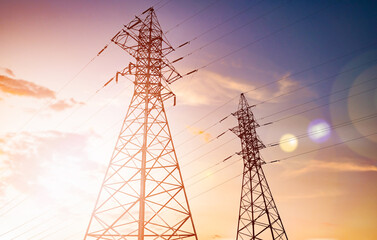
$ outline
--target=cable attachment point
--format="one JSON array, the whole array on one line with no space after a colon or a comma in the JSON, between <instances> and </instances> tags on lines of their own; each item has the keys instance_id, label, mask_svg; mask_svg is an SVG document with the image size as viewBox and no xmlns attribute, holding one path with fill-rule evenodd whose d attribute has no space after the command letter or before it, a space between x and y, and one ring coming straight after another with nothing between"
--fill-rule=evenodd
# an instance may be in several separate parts
<instances>
[{"instance_id":1,"label":"cable attachment point","mask_svg":"<svg viewBox=\"0 0 377 240\"><path fill-rule=\"evenodd\" d=\"M268 162L264 162L262 165L270 164L280 162L280 160L275 160Z\"/></svg>"},{"instance_id":2,"label":"cable attachment point","mask_svg":"<svg viewBox=\"0 0 377 240\"><path fill-rule=\"evenodd\" d=\"M97 55L98 56L108 47L108 43Z\"/></svg>"},{"instance_id":3,"label":"cable attachment point","mask_svg":"<svg viewBox=\"0 0 377 240\"><path fill-rule=\"evenodd\" d=\"M270 144L267 146L271 147L278 146L280 144L278 143L273 143L275 144Z\"/></svg>"},{"instance_id":4,"label":"cable attachment point","mask_svg":"<svg viewBox=\"0 0 377 240\"><path fill-rule=\"evenodd\" d=\"M186 74L186 76L194 73L198 71L198 69L197 69L195 70L194 70Z\"/></svg>"},{"instance_id":5,"label":"cable attachment point","mask_svg":"<svg viewBox=\"0 0 377 240\"><path fill-rule=\"evenodd\" d=\"M222 161L224 162L228 160L234 156L236 154L233 154L229 156Z\"/></svg>"},{"instance_id":6,"label":"cable attachment point","mask_svg":"<svg viewBox=\"0 0 377 240\"><path fill-rule=\"evenodd\" d=\"M188 41L178 46L177 48L180 48L190 43L190 41Z\"/></svg>"},{"instance_id":7,"label":"cable attachment point","mask_svg":"<svg viewBox=\"0 0 377 240\"><path fill-rule=\"evenodd\" d=\"M222 136L228 131L230 130L226 130L226 131L217 136L216 139L220 138Z\"/></svg>"},{"instance_id":8,"label":"cable attachment point","mask_svg":"<svg viewBox=\"0 0 377 240\"><path fill-rule=\"evenodd\" d=\"M177 62L183 59L183 57L181 57L177 59L171 62L173 63Z\"/></svg>"},{"instance_id":9,"label":"cable attachment point","mask_svg":"<svg viewBox=\"0 0 377 240\"><path fill-rule=\"evenodd\" d=\"M225 117L218 122L220 123L227 119L230 115L229 115Z\"/></svg>"}]
</instances>

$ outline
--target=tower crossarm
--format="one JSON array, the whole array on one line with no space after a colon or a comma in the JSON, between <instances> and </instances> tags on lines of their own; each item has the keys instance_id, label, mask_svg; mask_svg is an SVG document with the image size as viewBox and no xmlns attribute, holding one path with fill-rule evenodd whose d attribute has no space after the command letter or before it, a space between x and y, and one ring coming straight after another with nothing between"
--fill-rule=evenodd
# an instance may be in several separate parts
<instances>
[{"instance_id":1,"label":"tower crossarm","mask_svg":"<svg viewBox=\"0 0 377 240\"><path fill-rule=\"evenodd\" d=\"M143 58L149 57L147 58L158 67L154 68L150 69L156 71L151 74L158 74L161 79L167 83L170 84L182 77L166 57L170 53L175 50L174 49L165 36L158 21L153 8L150 8L143 13L140 17L136 16L133 20L122 28L111 40L112 42L120 47L136 59L137 62L142 62ZM148 50L150 50L148 56L139 55L143 46ZM147 37L140 37L146 35L147 33L151 35ZM142 68L139 66L134 66L138 69Z\"/></svg>"}]
</instances>

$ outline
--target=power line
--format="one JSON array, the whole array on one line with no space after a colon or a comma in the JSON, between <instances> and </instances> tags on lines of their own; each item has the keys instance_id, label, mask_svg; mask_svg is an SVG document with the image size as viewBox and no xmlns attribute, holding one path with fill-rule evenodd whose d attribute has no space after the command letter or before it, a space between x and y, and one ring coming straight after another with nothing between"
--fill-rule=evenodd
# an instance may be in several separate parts
<instances>
[{"instance_id":1,"label":"power line","mask_svg":"<svg viewBox=\"0 0 377 240\"><path fill-rule=\"evenodd\" d=\"M215 112L213 111L211 112L204 117L198 120L197 122L201 120L212 113L213 112ZM232 98L229 102L233 100ZM214 125L218 125L216 124L218 123L214 124ZM184 128L183 131L180 132L180 133L184 131ZM216 112L217 109L215 109ZM281 78L281 80L282 80L282 79ZM228 102L227 101L227 103L228 103ZM196 122L195 121L195 123L196 123ZM179 134L179 133L178 132L178 134Z\"/></svg>"},{"instance_id":2,"label":"power line","mask_svg":"<svg viewBox=\"0 0 377 240\"><path fill-rule=\"evenodd\" d=\"M76 232L70 235L63 240L67 240L70 239L70 238L80 234L82 232L80 231L76 231ZM74 238L77 239L79 238Z\"/></svg>"},{"instance_id":3,"label":"power line","mask_svg":"<svg viewBox=\"0 0 377 240\"><path fill-rule=\"evenodd\" d=\"M352 139L339 143L331 145L317 149L302 153L285 158L283 158L278 160L274 160L266 163L267 164L273 163L289 159L295 157L314 152L319 151L326 149L343 144L371 136L377 134L377 133L373 133L368 135ZM356 123L367 120L371 119L377 116L377 114L372 114L367 116L366 116L356 119L351 120L351 121L338 124L332 126L333 130L335 128L346 126L351 124L349 123ZM202 195L238 177L242 175L243 174L239 174L239 175L233 177L207 190L189 199L193 199ZM222 168L217 170L213 173L209 175L205 176L198 180L193 184L190 185L192 185L196 184L204 180L210 176L221 171L222 170L227 168L236 163L239 159L238 160ZM220 164L222 162L218 162L210 167L205 169L187 179L190 179ZM300 136L302 137L305 135L308 136L319 132L321 131L313 131L308 134L304 134Z\"/></svg>"},{"instance_id":4,"label":"power line","mask_svg":"<svg viewBox=\"0 0 377 240\"><path fill-rule=\"evenodd\" d=\"M329 4L329 5L314 12L310 14L296 20L288 24L287 24L280 28L272 32L245 45L237 49L232 51L227 54L220 57L190 72L183 75L182 74L182 78L197 72L202 69L207 67L223 59L241 51L242 50L269 37L281 32L282 31L290 27L307 19L316 15L334 5L335 4Z\"/></svg>"},{"instance_id":5,"label":"power line","mask_svg":"<svg viewBox=\"0 0 377 240\"><path fill-rule=\"evenodd\" d=\"M252 106L258 106L268 102L274 99L290 94L307 88L308 87L313 86L322 82L346 73L354 71L367 65L373 63L377 61L377 59L372 60L367 62L349 69L343 71L325 78L319 80L314 82L307 85L304 85L291 91L284 93L266 100L264 100ZM297 107L304 105L311 102L316 101L321 99L335 94L346 90L351 88L344 88L346 89L339 90L337 91L322 97L302 103L286 109L284 110L279 111L279 113L290 110ZM223 106L234 99L236 98L232 98L232 99L228 101L224 104L207 114L203 117L192 124L194 124L200 121L204 118L216 111ZM223 121L228 117L232 114L230 114L225 117L219 121L216 122L203 130L203 133L209 129L217 125ZM178 145L178 147L192 140L198 136L199 135L196 135L183 142ZM355 87L366 83L376 79L377 78L373 78L366 81L364 81L353 86ZM264 119L268 117L277 114L275 113L258 119L259 120ZM183 132L185 129L181 130L177 135ZM212 140L216 140L211 138L210 143Z\"/></svg>"},{"instance_id":6,"label":"power line","mask_svg":"<svg viewBox=\"0 0 377 240\"><path fill-rule=\"evenodd\" d=\"M341 142L316 149L298 154L294 155L284 158L282 158L268 162L265 163L268 164L275 163L278 162L285 161L289 159L304 155L315 152L321 151L327 149L347 143L354 141L355 141L372 136L377 134L377 132L362 136L355 138L351 139Z\"/></svg>"},{"instance_id":7,"label":"power line","mask_svg":"<svg viewBox=\"0 0 377 240\"><path fill-rule=\"evenodd\" d=\"M242 175L242 174L243 173L239 174L222 182L221 183L214 186L198 194L193 197L190 198L190 200L192 200L205 194L225 184L236 178L237 178Z\"/></svg>"},{"instance_id":8,"label":"power line","mask_svg":"<svg viewBox=\"0 0 377 240\"><path fill-rule=\"evenodd\" d=\"M156 11L164 7L172 1L173 0L167 0L167 1L157 8L156 7Z\"/></svg>"},{"instance_id":9,"label":"power line","mask_svg":"<svg viewBox=\"0 0 377 240\"><path fill-rule=\"evenodd\" d=\"M50 236L57 233L58 232L68 227L73 225L74 224L76 223L74 222L69 222L71 223L67 224L64 226L58 229L57 229L54 231L45 235L38 239L40 240L45 239ZM38 234L39 235L51 229L49 228L44 231Z\"/></svg>"},{"instance_id":10,"label":"power line","mask_svg":"<svg viewBox=\"0 0 377 240\"><path fill-rule=\"evenodd\" d=\"M183 165L183 167L185 167L200 159L206 155L207 155L212 152L213 152L218 149L231 142L235 140L237 138L233 138L224 143L220 145L208 152L204 154L199 157L198 157ZM199 149L203 146L204 146L206 145L201 145L201 146L193 150L188 153L187 153L181 157L181 159L185 157Z\"/></svg>"},{"instance_id":11,"label":"power line","mask_svg":"<svg viewBox=\"0 0 377 240\"><path fill-rule=\"evenodd\" d=\"M360 92L361 93L354 94L345 98L338 99L338 100L309 109L296 114L294 114L284 118L284 119L292 117L312 110L338 102L345 99L360 95L373 90L375 89L368 89L368 90ZM235 139L236 139L236 137L232 139L231 139L225 143L208 152L207 152L199 157L192 160L184 165L182 166L184 167L189 165L205 156L232 141ZM183 158L207 145L202 145L198 147L183 155L181 158ZM221 134L217 137L210 140L208 143L213 141L226 132L228 131L225 131L225 132ZM372 80L375 79L375 78L371 79L370 79L361 83L360 84L360 85L367 82ZM283 118L282 118L270 123L274 123L282 120ZM184 142L179 145L186 143ZM223 120L226 118L222 119ZM190 138L189 141L191 140Z\"/></svg>"},{"instance_id":12,"label":"power line","mask_svg":"<svg viewBox=\"0 0 377 240\"><path fill-rule=\"evenodd\" d=\"M279 97L281 97L297 91L301 90L332 78L340 75L346 73L350 72L365 66L369 64L377 61L377 59L376 59L360 65L343 71L328 77L324 78L320 80L293 90L279 95L266 100L264 100L254 105L257 106L270 101ZM299 104L285 110L278 111L280 112L280 113L293 108L304 105L310 102L318 100L322 98L330 96L334 94L345 90L350 88L346 88L346 89L336 91L331 94L318 98L314 100L311 100L305 103ZM122 92L121 92L117 95L110 101L98 110L93 114L86 120L81 124L79 126L83 125L86 122L92 118L98 113L103 110L106 106L110 104L112 100L118 97ZM228 115L220 121L217 122L211 125L202 131L204 132L217 125L231 115ZM177 145L177 149L179 147L196 138L199 135L196 135L187 140L184 141ZM364 81L354 86L360 85L375 79L377 78L373 78L366 81ZM219 137L211 139L208 143L213 141L217 139ZM127 89L132 85L128 85L124 90L124 91ZM266 116L261 118L258 120L268 117L268 116ZM210 114L215 111L213 111L206 115L207 116ZM118 120L117 123L111 127L115 126L118 124ZM184 128L182 131L177 134L177 135L185 130ZM199 121L204 118L202 118L197 121L198 123ZM274 115L275 115L275 113L270 115L269 116ZM278 80L281 81L282 79ZM215 109L216 110L219 108Z\"/></svg>"},{"instance_id":13,"label":"power line","mask_svg":"<svg viewBox=\"0 0 377 240\"><path fill-rule=\"evenodd\" d=\"M42 225L38 223L39 224L34 225L30 227L26 230L11 238L12 240L15 239L16 239L23 235L36 229L38 227ZM43 223L48 222L49 222L55 217L53 216L54 217L50 217L46 220L48 221L44 220ZM34 236L27 238L30 239L38 235L37 233L36 235L32 235ZM42 213L41 215L43 215Z\"/></svg>"},{"instance_id":14,"label":"power line","mask_svg":"<svg viewBox=\"0 0 377 240\"><path fill-rule=\"evenodd\" d=\"M284 158L265 163L267 164L274 163L278 161L282 161L285 160L299 156L317 151L320 151L326 149L343 144L353 141L368 137L377 134L377 133L373 133L368 135L352 139L339 143L324 147L318 149L295 155L285 158ZM228 182L238 177L243 174L239 174L239 175L233 177L217 185L198 194L191 198L189 199L194 199L218 187L223 185ZM241 159L237 159L237 161L235 161L228 165L222 168L217 170L213 173L204 177L189 185L190 186L192 186L202 181L216 173L217 173L226 168L229 167L239 161ZM199 174L190 177L189 179L197 175ZM198 174L205 172L203 171ZM219 163L215 164L218 165ZM356 118L355 121L357 120Z\"/></svg>"},{"instance_id":15,"label":"power line","mask_svg":"<svg viewBox=\"0 0 377 240\"><path fill-rule=\"evenodd\" d=\"M302 134L298 136L296 137L298 138L292 138L286 139L282 141L273 142L269 144L265 145L268 147L276 146L280 143L288 142L293 139L298 139L317 134L328 130L346 126L375 118L376 116L377 118L377 114L373 114L366 116L362 117L338 124L330 126L327 128L315 131L312 131L306 134ZM193 175L186 179L186 181L195 177L205 172L210 169L219 165L235 155L236 154L232 154L232 155L223 160L216 163L207 168L206 168L199 172ZM240 160L242 160L242 158L240 158L225 167L222 168L218 170L211 174L212 175L234 164ZM204 176L203 181L205 177Z\"/></svg>"},{"instance_id":16,"label":"power line","mask_svg":"<svg viewBox=\"0 0 377 240\"><path fill-rule=\"evenodd\" d=\"M94 93L87 98L83 103L84 104L81 104L77 107L69 114L58 123L55 127L55 129L56 129L61 125L68 119L74 115L77 111L83 107L83 105L91 100L97 93L96 91L95 93Z\"/></svg>"},{"instance_id":17,"label":"power line","mask_svg":"<svg viewBox=\"0 0 377 240\"><path fill-rule=\"evenodd\" d=\"M315 135L319 133L327 132L327 131L336 129L342 127L351 125L364 121L372 119L377 117L377 113L376 113L369 115L365 116L355 119L337 124L331 125L327 127L318 130L312 131L307 132L309 133L301 134L293 138L288 138L281 141L276 141L266 145L268 147L273 147L278 145L282 143L290 142L292 140L299 139L310 136Z\"/></svg>"},{"instance_id":18,"label":"power line","mask_svg":"<svg viewBox=\"0 0 377 240\"><path fill-rule=\"evenodd\" d=\"M377 116L377 114L371 114L373 115L364 116L360 118L351 120L352 121L344 122L339 124L333 125L330 127L316 131L312 131L307 134L301 134L298 138L301 138L309 136L320 133L321 132L341 127L346 126L374 118ZM204 154L199 157L192 160L188 163L182 166L184 167L200 159L204 156L227 144L235 139L236 139L236 137L232 139L212 150ZM363 94L367 92L372 91L377 88L373 88L375 89L369 89L365 91L349 96L349 98ZM270 147L277 146L279 142L274 142L270 144L267 145ZM186 156L191 153L205 145L202 145L187 154L183 155ZM224 160L224 161L228 159L234 155L234 154L229 157ZM335 102L333 102L324 105L328 105L333 103ZM308 111L315 109L317 109L317 107L309 110ZM290 139L285 140L288 142ZM292 138L292 139L296 139L297 138ZM215 164L218 165L218 164L219 163Z\"/></svg>"},{"instance_id":19,"label":"power line","mask_svg":"<svg viewBox=\"0 0 377 240\"><path fill-rule=\"evenodd\" d=\"M10 233L26 225L31 222L32 222L41 217L46 213L49 211L46 211L41 214L37 214L39 215L33 217L19 225L18 225L15 227L5 232L0 234L0 238L1 237L8 234L9 233Z\"/></svg>"},{"instance_id":20,"label":"power line","mask_svg":"<svg viewBox=\"0 0 377 240\"><path fill-rule=\"evenodd\" d=\"M343 74L346 73L354 71L363 67L369 64L373 63L377 61L377 59L375 59L373 60L368 62L352 68L346 70L335 74L322 79L314 82L307 85L302 86L291 91L286 92L268 99L260 102L254 105L255 106L256 106L269 102L274 99L293 93L311 86L313 86L324 81L328 80ZM376 78L374 78L370 80L374 80Z\"/></svg>"},{"instance_id":21,"label":"power line","mask_svg":"<svg viewBox=\"0 0 377 240\"><path fill-rule=\"evenodd\" d=\"M186 178L185 181L195 178L197 176L202 175L200 174L204 173L210 169L211 169L219 165L225 161L221 161L219 162L218 162L214 164L209 167L206 168L195 174L190 176L191 177ZM239 160L241 159L237 159L237 161Z\"/></svg>"},{"instance_id":22,"label":"power line","mask_svg":"<svg viewBox=\"0 0 377 240\"><path fill-rule=\"evenodd\" d=\"M274 121L272 122L275 123L276 123L290 118L298 115L304 113L320 108L328 105L342 101L346 99L348 99L374 90L377 89L377 87L374 88L365 90L358 93L335 100L312 108L302 111L298 113L287 116Z\"/></svg>"},{"instance_id":23,"label":"power line","mask_svg":"<svg viewBox=\"0 0 377 240\"><path fill-rule=\"evenodd\" d=\"M98 52L96 56L95 56L87 63L70 79L61 87L57 90L55 96L59 95L59 93L63 90L75 80L97 57L101 55L104 50L106 49L109 44L108 44L99 52ZM54 99L55 98L50 98L45 105L44 105L32 115L32 117L27 120L21 127L17 132L19 132L23 129L44 109L49 105L51 104ZM54 101L57 102L57 101L58 100Z\"/></svg>"},{"instance_id":24,"label":"power line","mask_svg":"<svg viewBox=\"0 0 377 240\"><path fill-rule=\"evenodd\" d=\"M197 52L209 46L218 41L247 26L251 24L252 23L256 22L261 19L270 14L285 6L285 3L282 4L263 14L255 18L254 18L250 21L249 21L242 25L230 31L211 41L198 48L183 56L181 57L184 58L190 56L196 52ZM201 69L200 67L198 70Z\"/></svg>"},{"instance_id":25,"label":"power line","mask_svg":"<svg viewBox=\"0 0 377 240\"><path fill-rule=\"evenodd\" d=\"M356 124L356 123L370 119L371 119L377 116L377 113L366 116L364 116L360 118L351 120L352 121L341 123L342 124L333 125L332 128L333 128L350 125L350 122L352 125L352 123ZM326 129L324 129L320 131L312 131L308 133L310 134L302 134L301 137L308 136L315 134L324 130ZM234 162L222 168L217 170L215 173L216 173L232 165L237 162ZM194 184L198 183L210 176L207 175L196 181ZM296 155L294 156L299 156L305 154L315 151L318 151L318 149ZM195 175L194 176L198 175L203 172L204 172L209 169L209 168L208 168ZM330 146L335 146L346 143L345 142L332 145ZM235 178L235 177L232 178L222 183L221 185L226 182L227 182ZM219 185L216 186L202 193L204 193L215 188ZM269 163L279 162L278 161L280 160L275 160L270 162ZM219 164L222 162L220 162L210 167L211 168ZM331 147L329 146L325 147L320 149L325 149ZM370 135L368 135L358 138L357 139L358 139L369 136ZM345 141L348 142L356 139L352 139L352 140ZM288 158L285 158L282 160L290 158L289 156ZM224 160L231 158L229 157ZM327 128L327 130L329 129L331 128ZM239 176L238 174L236 177Z\"/></svg>"},{"instance_id":26,"label":"power line","mask_svg":"<svg viewBox=\"0 0 377 240\"><path fill-rule=\"evenodd\" d=\"M220 23L203 32L190 40L178 46L176 49L180 48L184 46L187 46L187 44L191 43L204 35L205 35L222 25L228 22L236 17L237 17L253 8L259 4L260 3L264 1L265 0L261 0L256 3L244 9L241 10L243 11L238 12L230 17L226 19Z\"/></svg>"},{"instance_id":27,"label":"power line","mask_svg":"<svg viewBox=\"0 0 377 240\"><path fill-rule=\"evenodd\" d=\"M152 5L152 6L157 7L159 4L163 2L163 0L158 0L153 4Z\"/></svg>"},{"instance_id":28,"label":"power line","mask_svg":"<svg viewBox=\"0 0 377 240\"><path fill-rule=\"evenodd\" d=\"M59 232L60 231L61 231L75 224L76 223L69 223L71 224L67 224L67 225L62 227L51 233L46 235L39 239L40 240L47 239L47 237L48 237Z\"/></svg>"},{"instance_id":29,"label":"power line","mask_svg":"<svg viewBox=\"0 0 377 240\"><path fill-rule=\"evenodd\" d=\"M275 123L298 115L307 112L338 102L346 99L361 95L362 94L372 91L377 88L372 88L374 89L368 89L364 91L345 97L325 104L308 109L301 112L284 117L269 123L267 124ZM228 141L222 144L208 152L207 152L199 157L192 160L184 165L182 166L184 167L193 163L210 153L222 147L232 141L236 139L236 136ZM206 144L204 144L184 154L181 158L184 158L188 156L194 152L206 146ZM225 133L228 131L223 132L223 133L207 142L209 143L217 139ZM189 139L189 140L180 144L181 145L182 145L187 142L192 140L193 139ZM377 78L374 78L363 82L363 83L373 80Z\"/></svg>"},{"instance_id":30,"label":"power line","mask_svg":"<svg viewBox=\"0 0 377 240\"><path fill-rule=\"evenodd\" d=\"M61 87L56 91L56 96L60 94L62 90L63 90L75 80L91 63L99 56L105 51L111 42L109 42L91 59L70 79ZM46 104L41 107L40 109L35 112L36 113L22 125L17 132L19 132L31 122L39 113L53 102L54 98L52 98L48 100ZM97 92L88 97L89 98L85 101L89 101L98 91ZM60 122L59 122L58 126L64 122L64 120ZM172 0L168 0L169 3ZM70 115L66 118L68 118L72 115ZM159 7L162 8L163 6ZM54 101L57 102L58 100ZM156 3L157 4L160 2ZM72 113L73 114L75 111Z\"/></svg>"},{"instance_id":31,"label":"power line","mask_svg":"<svg viewBox=\"0 0 377 240\"><path fill-rule=\"evenodd\" d=\"M376 40L370 44L361 48L352 51L342 55L332 58L320 63L294 73L288 75L282 78L257 87L255 87L245 92L246 93L252 92L271 85L281 81L285 80L290 77L298 75L309 71L335 61L346 57L351 56L356 53L374 46L377 44ZM190 124L191 126L201 121L220 109L228 104L234 100L238 97L238 95L232 98L231 98L225 102L195 121ZM185 130L184 128L175 135L179 135L186 131Z\"/></svg>"},{"instance_id":32,"label":"power line","mask_svg":"<svg viewBox=\"0 0 377 240\"><path fill-rule=\"evenodd\" d=\"M33 217L21 224L0 235L0 237L1 237L28 224L28 223L33 222L37 219L47 214L48 213L50 213L53 206L49 206L41 213ZM17 238L25 234L34 230L39 226L43 226L47 222L49 222L54 219L57 218L58 214L56 212L54 215L50 216L46 219L42 220L42 221L32 226L25 231L19 234L12 238L13 239ZM61 205L59 206L58 204L54 205L58 208L55 209L58 211L64 208L65 207L71 207L76 205L80 202L75 202L75 203L68 205ZM30 239L35 237L40 234L36 234L31 237L27 238ZM49 229L39 232L42 233L49 230L51 228L47 228Z\"/></svg>"},{"instance_id":33,"label":"power line","mask_svg":"<svg viewBox=\"0 0 377 240\"><path fill-rule=\"evenodd\" d=\"M9 209L4 212L3 211L0 215L3 216L5 215L20 205L27 200L27 197L24 198L20 201L14 205L9 208Z\"/></svg>"},{"instance_id":34,"label":"power line","mask_svg":"<svg viewBox=\"0 0 377 240\"><path fill-rule=\"evenodd\" d=\"M207 175L192 183L187 186L192 186L197 184L209 177L229 167L240 161L238 160L242 160L242 158L238 158L240 159L237 159L237 161L234 161L227 165ZM207 168L199 173L193 176L196 176L207 171L215 166L216 166L220 163L217 163L217 164L208 168ZM191 179L189 178L185 180Z\"/></svg>"},{"instance_id":35,"label":"power line","mask_svg":"<svg viewBox=\"0 0 377 240\"><path fill-rule=\"evenodd\" d=\"M14 197L10 200L3 204L0 208L0 210L4 208L15 201L17 198L21 197L21 193L20 195Z\"/></svg>"},{"instance_id":36,"label":"power line","mask_svg":"<svg viewBox=\"0 0 377 240\"><path fill-rule=\"evenodd\" d=\"M184 141L179 144L178 144L176 148L178 148L191 141L196 138L196 137L201 135L205 133L210 129L220 123L221 122L215 122L215 123L206 128L200 132L196 135L195 135L188 139ZM207 143L208 143L214 140L220 136L221 134L215 138L208 141Z\"/></svg>"},{"instance_id":37,"label":"power line","mask_svg":"<svg viewBox=\"0 0 377 240\"><path fill-rule=\"evenodd\" d=\"M342 142L324 147L310 151L302 153L288 157L268 162L264 165L274 163L287 160L293 158L307 154L320 151L337 146L354 141L355 141L372 136L377 134L377 132L375 133L374 133L356 138L352 139ZM198 194L193 197L190 198L190 200L194 199L203 195L227 183L241 176L243 174L241 173L226 180Z\"/></svg>"},{"instance_id":38,"label":"power line","mask_svg":"<svg viewBox=\"0 0 377 240\"><path fill-rule=\"evenodd\" d=\"M203 116L197 120L190 124L192 126L201 121L215 112L235 99L236 98L233 98L229 100L223 104L214 109ZM181 134L186 131L185 130L185 129L183 129L177 133L176 136ZM219 124L217 123L215 124L213 125L215 125Z\"/></svg>"},{"instance_id":39,"label":"power line","mask_svg":"<svg viewBox=\"0 0 377 240\"><path fill-rule=\"evenodd\" d=\"M104 105L96 111L85 120L79 124L76 128L76 130L86 123L90 120L100 112L106 108L109 105L116 99L127 91L131 85L132 87L131 83L129 86L128 84L125 88L112 98Z\"/></svg>"},{"instance_id":40,"label":"power line","mask_svg":"<svg viewBox=\"0 0 377 240\"><path fill-rule=\"evenodd\" d=\"M211 2L210 3L200 10L196 12L196 13L185 19L173 27L169 29L166 32L165 30L165 34L169 33L172 30L187 22L189 20L198 15L207 9L212 6L216 3L219 3L217 2L222 0L215 0Z\"/></svg>"},{"instance_id":41,"label":"power line","mask_svg":"<svg viewBox=\"0 0 377 240\"><path fill-rule=\"evenodd\" d=\"M377 78L373 78L368 80L367 80L353 85L353 86L337 90L329 94L321 96L315 99L310 100L300 104L295 105L279 111L273 113L260 118L257 120L264 120L264 119L286 111L291 110L293 109L307 104L313 102L332 96L338 93L343 92L352 88L360 86L376 79Z\"/></svg>"}]
</instances>

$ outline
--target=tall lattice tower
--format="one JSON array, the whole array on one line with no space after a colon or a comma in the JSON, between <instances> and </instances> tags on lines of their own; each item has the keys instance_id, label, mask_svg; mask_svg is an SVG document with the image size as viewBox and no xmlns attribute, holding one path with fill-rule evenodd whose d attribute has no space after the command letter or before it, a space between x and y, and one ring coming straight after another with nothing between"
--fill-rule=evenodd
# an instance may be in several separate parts
<instances>
[{"instance_id":1,"label":"tall lattice tower","mask_svg":"<svg viewBox=\"0 0 377 240\"><path fill-rule=\"evenodd\" d=\"M174 95L169 89L167 84L181 77L166 58L167 54L174 50L166 39L152 7L141 15L133 20L114 36L112 41L136 59L136 63L131 63L122 71L117 73L116 78L120 75L131 74L135 76L134 85L134 93L105 176L84 239L136 239L140 240L149 239L197 239L196 233L171 135L163 102Z\"/></svg>"},{"instance_id":2,"label":"tall lattice tower","mask_svg":"<svg viewBox=\"0 0 377 240\"><path fill-rule=\"evenodd\" d=\"M238 127L231 129L241 140L242 150L239 154L242 156L244 165L243 174L241 196L236 240L250 240L261 239L265 240L270 239L277 240L275 239L283 240L288 239L279 214L263 171L262 166L265 162L261 158L259 150L266 146L261 142L256 132L256 128L260 126L256 121L244 94L241 94L238 110L233 114L238 120Z\"/></svg>"}]
</instances>

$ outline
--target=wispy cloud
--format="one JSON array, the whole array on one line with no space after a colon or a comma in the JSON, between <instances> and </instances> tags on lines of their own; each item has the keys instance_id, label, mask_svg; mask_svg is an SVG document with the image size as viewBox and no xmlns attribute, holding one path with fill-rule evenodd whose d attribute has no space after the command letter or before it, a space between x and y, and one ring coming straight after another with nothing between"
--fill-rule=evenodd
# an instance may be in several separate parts
<instances>
[{"instance_id":1,"label":"wispy cloud","mask_svg":"<svg viewBox=\"0 0 377 240\"><path fill-rule=\"evenodd\" d=\"M295 170L290 170L287 174L290 176L296 176L311 172L324 171L329 172L327 171L336 172L377 172L377 166L373 165L360 164L353 162L345 162L347 161L342 162L326 161L312 160L307 164L303 167Z\"/></svg>"},{"instance_id":2,"label":"wispy cloud","mask_svg":"<svg viewBox=\"0 0 377 240\"><path fill-rule=\"evenodd\" d=\"M15 77L15 75L12 70L11 70L8 68L6 68L0 67L0 72L12 77Z\"/></svg>"},{"instance_id":3,"label":"wispy cloud","mask_svg":"<svg viewBox=\"0 0 377 240\"><path fill-rule=\"evenodd\" d=\"M290 74L288 73L275 79L271 79L270 82L276 81L268 87L258 88L258 87L265 84L253 84L262 82L258 79L253 79L251 78L246 80L222 75L211 71L202 71L193 78L191 79L188 78L181 82L177 82L178 87L175 91L180 102L187 105L207 105L233 98L240 93L249 91L248 96L252 99L258 101L264 101L264 100L283 95L295 89L302 87L300 83L290 78ZM307 97L313 95L313 92L306 88L302 88L299 94ZM278 102L275 99L270 102Z\"/></svg>"},{"instance_id":4,"label":"wispy cloud","mask_svg":"<svg viewBox=\"0 0 377 240\"><path fill-rule=\"evenodd\" d=\"M213 235L212 234L211 239L218 239L222 238L222 236L217 234Z\"/></svg>"},{"instance_id":5,"label":"wispy cloud","mask_svg":"<svg viewBox=\"0 0 377 240\"><path fill-rule=\"evenodd\" d=\"M282 200L296 200L313 199L322 198L337 197L342 195L345 193L338 190L334 191L334 190L329 191L325 191L324 189L321 190L316 192L312 192L305 194L306 193L292 195L284 196L281 197Z\"/></svg>"},{"instance_id":6,"label":"wispy cloud","mask_svg":"<svg viewBox=\"0 0 377 240\"><path fill-rule=\"evenodd\" d=\"M208 143L211 137L211 134L207 132L196 127L190 126L185 127L188 129L190 133L194 135L198 135L202 136L203 140L207 143Z\"/></svg>"},{"instance_id":7,"label":"wispy cloud","mask_svg":"<svg viewBox=\"0 0 377 240\"><path fill-rule=\"evenodd\" d=\"M8 94L20 96L24 96L36 98L55 98L55 92L50 89L25 80L17 79L3 75L0 75L0 91L1 91Z\"/></svg>"},{"instance_id":8,"label":"wispy cloud","mask_svg":"<svg viewBox=\"0 0 377 240\"><path fill-rule=\"evenodd\" d=\"M75 99L71 98L72 99L64 100L60 100L50 105L50 108L56 111L62 111L68 108L74 107L76 105L82 105L85 103L81 102L77 102Z\"/></svg>"},{"instance_id":9,"label":"wispy cloud","mask_svg":"<svg viewBox=\"0 0 377 240\"><path fill-rule=\"evenodd\" d=\"M338 239L330 238L310 238L308 239L306 240L336 240Z\"/></svg>"},{"instance_id":10,"label":"wispy cloud","mask_svg":"<svg viewBox=\"0 0 377 240\"><path fill-rule=\"evenodd\" d=\"M10 69L6 68L0 68L0 72L3 72L8 75L0 75L0 91L7 94L15 96L19 96L30 97L40 99L48 98L51 99L56 99L56 95L55 91L43 86L36 84L32 82L20 79L16 79L14 73ZM50 109L57 111L62 111L77 105L83 105L83 102L79 102L72 98L69 99L57 100L53 103L49 105ZM0 101L4 100L0 97Z\"/></svg>"}]
</instances>

